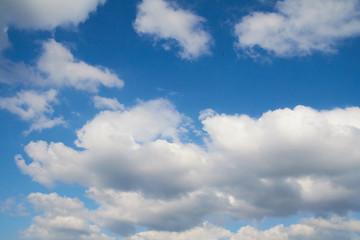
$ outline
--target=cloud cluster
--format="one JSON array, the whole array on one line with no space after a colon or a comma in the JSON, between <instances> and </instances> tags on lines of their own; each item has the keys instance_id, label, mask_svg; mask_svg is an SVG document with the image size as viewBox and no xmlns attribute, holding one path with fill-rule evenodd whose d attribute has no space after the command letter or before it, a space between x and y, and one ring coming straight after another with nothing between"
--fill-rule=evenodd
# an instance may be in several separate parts
<instances>
[{"instance_id":1,"label":"cloud cluster","mask_svg":"<svg viewBox=\"0 0 360 240\"><path fill-rule=\"evenodd\" d=\"M30 66L23 63L17 63L0 57L0 63L4 63L0 68L0 82L11 85L16 84L21 84L35 87L48 88L62 88L71 87L80 90L92 92L97 92L100 86L122 88L125 83L115 74L108 69L100 66L93 66L76 59L66 47L52 39L43 43L43 51L37 61L35 66ZM40 93L33 90L17 92L15 97L0 98L0 108L6 109L15 114L20 116L22 120L31 122L31 126L28 133L34 130L40 130L64 123L61 117L52 119L51 116L54 111L50 104L57 103L56 97L57 91L53 89L46 92ZM96 97L95 107L107 107L121 109L123 105L113 100Z\"/></svg>"},{"instance_id":2,"label":"cloud cluster","mask_svg":"<svg viewBox=\"0 0 360 240\"><path fill-rule=\"evenodd\" d=\"M33 193L28 196L29 202L33 204L37 210L43 212L43 216L38 216L33 219L33 223L29 228L22 232L21 236L28 239L49 240L60 240L58 239L67 240L75 239L84 240L115 240L115 238L102 233L100 227L91 221L91 213L85 208L83 203L79 200L74 198L61 197L54 193L49 194Z\"/></svg>"},{"instance_id":3,"label":"cloud cluster","mask_svg":"<svg viewBox=\"0 0 360 240\"><path fill-rule=\"evenodd\" d=\"M76 1L66 0L50 0L52 1L44 0L4 0L0 2L0 51L11 45L10 44L7 34L8 27L14 27L20 29L43 30L51 30L57 27L74 27L86 20L91 12L95 11L98 6L104 4L107 0L80 0Z\"/></svg>"},{"instance_id":4,"label":"cloud cluster","mask_svg":"<svg viewBox=\"0 0 360 240\"><path fill-rule=\"evenodd\" d=\"M171 240L184 239L191 240L204 239L219 240L223 239L234 240L260 240L264 239L269 240L305 240L309 239L324 240L336 240L340 239L353 240L359 239L360 235L360 221L348 218L332 217L328 219L314 218L302 219L302 222L298 224L293 224L288 227L284 227L282 224L263 231L250 226L241 227L236 233L232 233L221 227L215 226L205 221L202 226L196 227L190 230L178 233L176 232L166 232L150 231L138 233L127 239L132 240Z\"/></svg>"},{"instance_id":5,"label":"cloud cluster","mask_svg":"<svg viewBox=\"0 0 360 240\"><path fill-rule=\"evenodd\" d=\"M258 120L245 115L232 115L218 114L211 110L203 111L200 116L203 125L205 146L186 142L183 136L186 132L186 117L179 113L172 104L165 100L159 99L146 102L140 102L134 107L120 111L103 111L85 125L77 133L76 145L84 150L76 150L61 143L31 142L25 147L25 151L32 160L29 164L19 154L16 158L16 163L22 172L29 175L36 181L47 186L54 186L55 182L78 183L88 188L87 195L98 203L99 207L94 213L101 221L100 225L120 234L129 234L138 225L162 231L183 231L201 223L205 217L219 214L248 219L276 216L290 216L302 211L318 214L338 213L343 214L349 211L358 211L360 206L357 200L360 195L360 189L355 183L359 181L360 155L357 144L360 140L360 109L356 107L350 108L319 111L308 107L300 106L293 109L282 109L266 112Z\"/></svg>"},{"instance_id":6,"label":"cloud cluster","mask_svg":"<svg viewBox=\"0 0 360 240\"><path fill-rule=\"evenodd\" d=\"M57 97L56 99L57 91L52 89L45 92L38 92L30 90L28 91L21 91L16 94L16 96L10 97L0 97L0 108L6 109L14 114L18 115L22 120L31 122L31 126L28 132L35 130L41 130L46 128L50 128L56 125L63 124L66 122L60 117L50 118L54 111L51 104L57 104Z\"/></svg>"},{"instance_id":7,"label":"cloud cluster","mask_svg":"<svg viewBox=\"0 0 360 240\"><path fill-rule=\"evenodd\" d=\"M332 52L336 50L336 46L344 39L360 35L360 8L359 1L355 0L342 1L334 0L319 0L315 1L309 0L284 0L277 2L274 12L267 13L263 12L254 12L247 16L243 17L239 23L235 25L235 34L238 39L237 46L251 56L256 57L261 53L257 49L258 47L271 54L282 57L300 56L309 55L315 52Z\"/></svg>"},{"instance_id":8,"label":"cloud cluster","mask_svg":"<svg viewBox=\"0 0 360 240\"><path fill-rule=\"evenodd\" d=\"M336 240L340 239L349 240L355 240L360 238L360 221L350 217L343 217L333 216L327 219L323 218L304 218L298 223L288 226L278 225L266 230L259 230L249 225L241 227L234 233L229 231L222 227L207 222L203 222L197 226L192 227L191 229L179 232L171 231L147 231L135 233L123 239L132 240L176 240L180 239L195 240L201 239L220 240L257 240L261 239L274 240L305 240L309 239L326 240ZM53 240L64 239L99 240L115 240L115 237L108 236L102 232L102 227L110 227L99 216L97 211L89 210L85 208L83 202L75 198L61 197L55 193L45 194L37 193L33 193L28 196L28 199L42 215L35 217L32 224L29 228L22 232L22 237L41 240L46 239ZM111 226L118 231L122 227L118 225ZM124 224L123 231L129 231L128 226ZM132 199L128 199L127 205L131 204ZM122 215L127 215L126 208L122 213ZM151 208L152 204L145 207ZM116 222L115 218L110 221Z\"/></svg>"},{"instance_id":9,"label":"cloud cluster","mask_svg":"<svg viewBox=\"0 0 360 240\"><path fill-rule=\"evenodd\" d=\"M134 23L134 27L137 33L142 34L149 34L153 36L155 40L160 39L166 40L164 47L166 49L170 48L174 40L180 48L180 56L185 59L195 59L202 55L211 53L210 52L211 37L204 29L203 25L204 19L188 11L182 9L176 6L175 3L162 0L143 0L138 6L138 10L136 19Z\"/></svg>"}]
</instances>

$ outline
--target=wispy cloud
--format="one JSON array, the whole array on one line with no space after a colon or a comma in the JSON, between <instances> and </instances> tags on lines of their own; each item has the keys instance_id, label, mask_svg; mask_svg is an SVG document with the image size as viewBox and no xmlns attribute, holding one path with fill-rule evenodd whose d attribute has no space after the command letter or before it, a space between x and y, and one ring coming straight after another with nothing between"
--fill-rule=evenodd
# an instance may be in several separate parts
<instances>
[{"instance_id":1,"label":"wispy cloud","mask_svg":"<svg viewBox=\"0 0 360 240\"><path fill-rule=\"evenodd\" d=\"M19 116L22 120L27 121L31 123L30 129L25 133L28 133L34 130L40 130L48 128L52 128L53 126L65 123L61 117L53 118L51 117L54 111L51 104L57 104L57 91L53 89L45 92L38 92L30 90L28 91L21 91L16 94L16 96L10 97L0 97L0 107L9 111Z\"/></svg>"},{"instance_id":2,"label":"wispy cloud","mask_svg":"<svg viewBox=\"0 0 360 240\"><path fill-rule=\"evenodd\" d=\"M94 104L96 108L103 109L121 110L122 110L125 108L123 104L120 104L116 98L109 98L97 96L96 96L94 97L93 98Z\"/></svg>"}]
</instances>

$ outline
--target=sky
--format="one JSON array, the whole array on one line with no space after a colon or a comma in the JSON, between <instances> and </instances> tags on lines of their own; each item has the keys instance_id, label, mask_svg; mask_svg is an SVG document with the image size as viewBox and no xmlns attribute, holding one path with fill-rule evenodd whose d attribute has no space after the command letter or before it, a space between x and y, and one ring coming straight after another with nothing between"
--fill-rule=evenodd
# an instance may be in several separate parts
<instances>
[{"instance_id":1,"label":"sky","mask_svg":"<svg viewBox=\"0 0 360 240\"><path fill-rule=\"evenodd\" d=\"M356 0L181 0L0 0L0 230L3 240L31 239L36 240L176 240L180 239L193 240L306 240L356 240L360 239L360 79L360 2Z\"/></svg>"}]
</instances>

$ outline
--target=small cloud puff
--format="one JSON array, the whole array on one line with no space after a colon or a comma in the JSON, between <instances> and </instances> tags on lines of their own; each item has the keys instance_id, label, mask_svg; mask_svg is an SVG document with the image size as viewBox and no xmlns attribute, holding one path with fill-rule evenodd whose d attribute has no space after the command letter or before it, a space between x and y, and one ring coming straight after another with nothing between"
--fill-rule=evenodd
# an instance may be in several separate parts
<instances>
[{"instance_id":1,"label":"small cloud puff","mask_svg":"<svg viewBox=\"0 0 360 240\"><path fill-rule=\"evenodd\" d=\"M174 40L181 49L179 55L184 59L195 59L202 55L210 54L211 36L204 29L203 25L204 19L188 11L175 7L173 3L162 0L143 0L138 6L138 10L136 19L134 23L134 27L137 33L142 34L149 34L155 37L153 39L162 39L167 41L163 46L165 50L169 50L171 47L171 42Z\"/></svg>"}]
</instances>

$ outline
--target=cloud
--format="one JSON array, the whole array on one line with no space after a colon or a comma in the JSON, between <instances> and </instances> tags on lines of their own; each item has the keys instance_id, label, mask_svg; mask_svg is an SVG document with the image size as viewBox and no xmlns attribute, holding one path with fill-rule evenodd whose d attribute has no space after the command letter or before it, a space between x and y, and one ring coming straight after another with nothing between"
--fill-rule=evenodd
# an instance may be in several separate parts
<instances>
[{"instance_id":1,"label":"cloud","mask_svg":"<svg viewBox=\"0 0 360 240\"><path fill-rule=\"evenodd\" d=\"M202 55L210 54L211 37L204 29L203 25L204 19L188 11L181 9L175 5L175 3L162 0L143 0L138 6L138 10L136 19L134 23L134 28L138 34L149 34L153 36L155 40L162 39L166 41L164 48L169 50L174 40L181 49L179 53L182 59L195 59Z\"/></svg>"},{"instance_id":2,"label":"cloud","mask_svg":"<svg viewBox=\"0 0 360 240\"><path fill-rule=\"evenodd\" d=\"M312 54L315 52L325 52L327 53L336 51L336 47L344 40L348 38L359 36L360 32L360 6L357 0L342 1L334 0L321 0L317 1L307 0L285 0L277 2L274 12L267 13L263 12L254 12L247 16L243 17L239 23L235 25L235 35L238 39L236 45L243 51L251 56L256 57L261 55L261 51L257 51L260 48L271 54L281 57L303 56Z\"/></svg>"},{"instance_id":3,"label":"cloud","mask_svg":"<svg viewBox=\"0 0 360 240\"><path fill-rule=\"evenodd\" d=\"M261 239L274 240L304 240L308 239L327 240L335 240L339 239L350 240L355 240L359 238L360 234L360 221L350 217L340 217L335 215L328 218L302 218L299 223L292 224L288 226L278 225L265 230L261 230L249 225L241 227L235 232L231 232L220 226L217 226L209 222L204 222L185 231L147 231L136 233L124 239L131 240L160 240L164 239L169 240L185 239L190 240L197 239L224 240L241 240L245 239L250 240L257 240ZM76 198L62 197L55 193L46 194L38 193L32 193L27 198L37 211L42 212L42 215L35 217L31 226L20 233L23 238L29 238L38 240L47 239L52 240L69 239L94 240L96 239L107 240L116 239L103 233L104 227L104 221L99 215L97 210L88 210L80 200ZM124 205L124 209L116 209L125 218L129 211ZM159 206L150 204L143 208L139 209L139 213L142 210L154 210L151 208ZM129 198L126 203L129 207L134 203ZM117 196L119 201L126 200L119 196ZM107 214L116 215L109 211ZM122 227L114 225L118 229ZM116 219L110 219L114 222Z\"/></svg>"},{"instance_id":4,"label":"cloud","mask_svg":"<svg viewBox=\"0 0 360 240\"><path fill-rule=\"evenodd\" d=\"M21 233L21 237L42 240L64 240L68 239L93 240L115 240L115 238L108 236L101 232L101 228L91 221L91 213L86 209L81 201L75 198L61 197L55 193L47 194L33 193L28 196L28 200L33 204L38 211L44 212L43 216L38 216L33 219L33 224L27 229Z\"/></svg>"},{"instance_id":5,"label":"cloud","mask_svg":"<svg viewBox=\"0 0 360 240\"><path fill-rule=\"evenodd\" d=\"M116 75L110 72L107 68L95 67L88 64L82 61L76 60L69 50L67 49L61 44L52 39L51 39L43 44L43 48L44 50L37 63L37 69L42 73L46 75L45 79L41 82L39 84L62 87L63 86L67 87L71 86L77 89L95 92L98 90L98 86L101 84L107 87L116 87L121 88L125 84Z\"/></svg>"},{"instance_id":6,"label":"cloud","mask_svg":"<svg viewBox=\"0 0 360 240\"><path fill-rule=\"evenodd\" d=\"M336 216L328 219L316 218L303 219L302 223L290 225L289 227L285 227L282 225L278 225L270 229L263 231L258 230L250 226L240 228L236 234L230 240L239 240L243 239L254 240L262 239L277 240L304 240L308 239L331 240L341 239L354 240L359 238L360 234L360 221L352 219L337 217Z\"/></svg>"},{"instance_id":7,"label":"cloud","mask_svg":"<svg viewBox=\"0 0 360 240\"><path fill-rule=\"evenodd\" d=\"M24 204L24 202L18 202L15 198L11 197L3 201L0 201L0 212L11 216L27 216L29 215L26 211Z\"/></svg>"},{"instance_id":8,"label":"cloud","mask_svg":"<svg viewBox=\"0 0 360 240\"><path fill-rule=\"evenodd\" d=\"M303 211L319 215L344 214L350 211L359 212L360 187L355 184L359 181L360 155L357 144L360 140L360 108L356 107L318 111L309 107L298 106L293 109L286 108L266 112L259 118L252 118L247 115L233 115L219 114L211 110L204 111L200 115L205 137L203 145L188 142L186 135L188 121L168 100L159 99L146 102L139 102L136 106L120 111L102 111L77 132L76 146L82 150L74 149L61 143L31 142L25 147L25 151L31 160L28 164L20 154L16 158L16 163L22 172L32 177L33 180L50 187L57 182L78 183L89 189L86 194L100 205L94 212L102 227L126 235L138 226L165 231L184 231L201 223L206 216L224 215L236 218L250 219L268 217L288 217Z\"/></svg>"},{"instance_id":9,"label":"cloud","mask_svg":"<svg viewBox=\"0 0 360 240\"><path fill-rule=\"evenodd\" d=\"M178 113L168 101L160 99L147 102L142 102L127 111L104 111L98 114L93 120L81 128L77 133L76 145L86 150L77 152L61 143L32 142L26 146L25 150L35 161L28 166L18 155L18 165L22 171L34 177L39 182L48 186L53 186L56 181L63 181L67 183L78 182L88 187L91 180L90 186L106 187L110 186L119 190L141 190L149 194L170 195L178 194L194 185L193 180L187 173L187 169L191 169L193 164L196 164L198 156L196 152L197 147L189 144L185 145L172 143L165 140L155 140L161 138L172 140L178 139L182 133L181 125L184 120L182 115ZM98 157L103 158L103 163L98 162ZM83 162L83 167L76 167Z\"/></svg>"},{"instance_id":10,"label":"cloud","mask_svg":"<svg viewBox=\"0 0 360 240\"><path fill-rule=\"evenodd\" d=\"M57 27L74 27L83 22L87 19L90 13L95 11L98 6L104 4L107 0L80 0L76 1L66 0L54 0L50 1L46 0L28 0L24 1L20 0L4 0L0 2L0 51L11 45L10 44L7 34L7 30L10 26L19 29L44 30L51 30Z\"/></svg>"},{"instance_id":11,"label":"cloud","mask_svg":"<svg viewBox=\"0 0 360 240\"><path fill-rule=\"evenodd\" d=\"M305 240L309 239L324 240L335 240L339 239L354 240L359 239L360 233L360 221L351 218L337 217L335 216L328 219L318 218L314 218L302 219L301 223L297 224L293 224L288 227L282 225L278 225L266 230L259 230L251 226L241 227L236 233L232 233L221 227L205 222L201 225L190 230L182 232L169 232L149 231L138 233L126 239L129 240L160 240L164 239L169 240L185 239L190 240L204 239L221 240L227 239L230 240L258 240L262 239L271 240Z\"/></svg>"},{"instance_id":12,"label":"cloud","mask_svg":"<svg viewBox=\"0 0 360 240\"><path fill-rule=\"evenodd\" d=\"M190 230L182 232L167 232L151 231L138 233L132 236L127 240L175 240L182 239L191 240L206 239L211 240L228 239L232 234L231 232L221 227L216 226L208 222L203 222L202 226L196 227Z\"/></svg>"},{"instance_id":13,"label":"cloud","mask_svg":"<svg viewBox=\"0 0 360 240\"><path fill-rule=\"evenodd\" d=\"M204 222L185 231L147 231L135 233L124 239L131 240L160 240L164 239L169 240L186 239L191 240L199 239L222 240L244 240L242 239L253 240L265 239L272 240L304 240L308 239L327 240L335 240L339 239L350 240L357 240L360 236L360 221L351 217L341 217L334 215L328 218L303 218L297 223L286 226L282 225L277 225L268 229L261 230L249 225L241 227L235 232L231 232L220 226L217 226L209 222ZM89 210L85 207L83 202L76 198L62 197L55 193L46 194L38 193L32 193L27 198L30 203L34 206L36 210L43 213L39 216L34 217L33 222L28 228L21 232L21 237L37 240L47 239L52 240L78 239L85 240L115 240L115 237L111 237L103 233L104 229L104 219L100 218L97 210ZM127 215L129 210L125 209L117 209L124 218ZM159 206L150 204L140 210L148 210L146 209ZM132 205L132 199L128 199L126 205ZM115 213L108 212L106 213L113 215ZM122 227L116 226L117 230ZM120 196L119 201L123 200Z\"/></svg>"},{"instance_id":14,"label":"cloud","mask_svg":"<svg viewBox=\"0 0 360 240\"><path fill-rule=\"evenodd\" d=\"M9 111L14 114L18 115L22 120L31 122L31 126L28 132L35 130L40 130L53 127L60 124L64 124L62 117L50 118L54 111L51 104L56 104L57 100L56 96L57 94L56 90L51 89L45 92L27 91L21 91L16 94L16 96L10 97L0 97L0 107Z\"/></svg>"},{"instance_id":15,"label":"cloud","mask_svg":"<svg viewBox=\"0 0 360 240\"><path fill-rule=\"evenodd\" d=\"M122 110L125 108L123 104L120 104L116 98L108 98L104 97L96 96L93 99L94 103L96 108L103 109L121 110Z\"/></svg>"},{"instance_id":16,"label":"cloud","mask_svg":"<svg viewBox=\"0 0 360 240\"><path fill-rule=\"evenodd\" d=\"M26 64L22 62L15 62L0 56L0 83L3 83L9 85L19 85L21 84L26 86L30 86L34 84L36 82L40 82L44 81L41 75L37 69Z\"/></svg>"},{"instance_id":17,"label":"cloud","mask_svg":"<svg viewBox=\"0 0 360 240\"><path fill-rule=\"evenodd\" d=\"M135 226L142 226L158 230L183 231L201 223L203 218L210 212L214 210L217 199L210 193L202 191L193 192L176 198L162 199L147 196L139 192L123 192L115 190L104 190L100 188L92 188L87 191L87 196L96 201L100 206L94 213L97 219L101 219L102 226L118 234L127 235L135 233Z\"/></svg>"},{"instance_id":18,"label":"cloud","mask_svg":"<svg viewBox=\"0 0 360 240\"><path fill-rule=\"evenodd\" d=\"M97 92L100 85L107 87L123 88L124 83L117 75L113 73L107 68L99 66L93 66L75 58L71 52L62 44L57 42L53 39L51 39L42 43L43 50L35 65L33 66L20 62L14 62L0 56L0 63L3 63L0 67L0 82L11 85L18 84L40 87L57 87L55 88L72 87L81 90L93 92Z\"/></svg>"}]
</instances>

